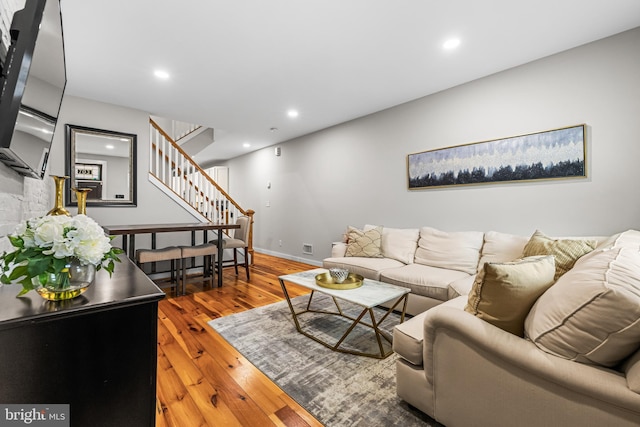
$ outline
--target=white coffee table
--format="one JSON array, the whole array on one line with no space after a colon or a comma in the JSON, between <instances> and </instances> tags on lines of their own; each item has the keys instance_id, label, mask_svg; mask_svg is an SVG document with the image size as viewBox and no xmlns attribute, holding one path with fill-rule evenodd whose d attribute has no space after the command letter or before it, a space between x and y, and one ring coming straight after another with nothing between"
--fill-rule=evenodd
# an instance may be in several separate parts
<instances>
[{"instance_id":1,"label":"white coffee table","mask_svg":"<svg viewBox=\"0 0 640 427\"><path fill-rule=\"evenodd\" d=\"M354 289L339 290L322 287L316 284L315 278L317 274L325 273L329 270L320 268L298 273L279 276L279 280L284 294L289 306L297 331L332 350L345 353L382 359L387 357L394 351L390 348L387 352L383 349L382 338L391 344L391 339L381 332L379 325L387 319L390 313L402 303L400 323L404 321L409 289L402 287L365 278L362 286ZM340 316L354 321L335 344L328 343L309 332L302 330L297 316L308 312L321 313ZM358 324L363 325L372 329L378 344L379 353L366 353L340 347L344 341ZM305 309L297 312L294 308L286 287L287 282L293 283L311 290L310 296ZM311 305L315 291L330 296L335 304L337 312L311 309ZM338 300L346 301L362 307L361 313L356 317L349 316L341 309ZM376 320L373 308L389 301L394 301L386 312L380 319ZM364 318L368 312L371 323L365 323Z\"/></svg>"}]
</instances>

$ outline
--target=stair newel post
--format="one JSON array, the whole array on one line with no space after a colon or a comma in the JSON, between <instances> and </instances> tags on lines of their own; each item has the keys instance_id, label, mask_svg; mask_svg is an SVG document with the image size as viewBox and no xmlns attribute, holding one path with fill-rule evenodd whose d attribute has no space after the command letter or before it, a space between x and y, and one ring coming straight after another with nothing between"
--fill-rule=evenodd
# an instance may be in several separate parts
<instances>
[{"instance_id":1,"label":"stair newel post","mask_svg":"<svg viewBox=\"0 0 640 427\"><path fill-rule=\"evenodd\" d=\"M249 254L250 258L250 262L252 266L254 264L254 260L253 237L253 231L254 217L255 211L251 209L250 209L246 211L246 214L249 218L249 229L248 246L247 250Z\"/></svg>"}]
</instances>

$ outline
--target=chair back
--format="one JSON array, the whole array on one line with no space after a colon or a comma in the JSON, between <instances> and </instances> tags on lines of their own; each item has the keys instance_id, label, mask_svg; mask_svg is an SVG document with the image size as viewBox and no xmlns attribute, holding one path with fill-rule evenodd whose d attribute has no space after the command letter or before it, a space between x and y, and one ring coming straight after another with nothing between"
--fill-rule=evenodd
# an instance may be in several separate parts
<instances>
[{"instance_id":1,"label":"chair back","mask_svg":"<svg viewBox=\"0 0 640 427\"><path fill-rule=\"evenodd\" d=\"M243 241L248 246L249 230L249 217L245 216L241 216L236 219L236 224L240 225L240 228L234 230L234 238Z\"/></svg>"}]
</instances>

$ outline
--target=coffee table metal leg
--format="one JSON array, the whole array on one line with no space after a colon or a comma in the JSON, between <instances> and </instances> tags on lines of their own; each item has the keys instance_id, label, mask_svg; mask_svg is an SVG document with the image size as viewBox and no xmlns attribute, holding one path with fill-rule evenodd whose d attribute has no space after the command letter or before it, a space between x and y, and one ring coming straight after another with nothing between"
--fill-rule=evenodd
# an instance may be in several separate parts
<instances>
[{"instance_id":1,"label":"coffee table metal leg","mask_svg":"<svg viewBox=\"0 0 640 427\"><path fill-rule=\"evenodd\" d=\"M350 354L381 359L388 357L393 351L391 349L385 354L382 339L383 337L390 345L392 342L379 328L380 324L386 320L389 315L401 302L403 303L400 322L404 322L408 293L402 296L390 307L380 320L376 321L374 312L372 308L365 307L359 315L360 316L354 318L343 313L340 306L335 297L332 297L338 312L331 312L319 310L312 310L311 304L314 294L312 290L306 305L306 309L298 313L295 310L283 279L279 279L282 290L292 315L296 329L300 333L326 347L334 351ZM302 329L298 319L298 314L302 314L307 312L312 312L337 315L353 321L352 323L336 344L332 345L303 330ZM378 346L379 354L361 352L340 348L341 345L358 324L371 328L374 332ZM362 321L363 318L368 312L371 319L371 324Z\"/></svg>"},{"instance_id":2,"label":"coffee table metal leg","mask_svg":"<svg viewBox=\"0 0 640 427\"><path fill-rule=\"evenodd\" d=\"M386 357L385 354L381 338L381 332L378 327L379 323L376 322L374 314L372 309L369 309L369 312L376 338L380 352L381 357ZM387 315L385 315L381 321L383 321L386 316Z\"/></svg>"},{"instance_id":3,"label":"coffee table metal leg","mask_svg":"<svg viewBox=\"0 0 640 427\"><path fill-rule=\"evenodd\" d=\"M333 350L340 351L339 348L342 343L360 321L367 311L367 308L365 308L356 319L354 319L352 324L351 325L339 340L332 348Z\"/></svg>"},{"instance_id":4,"label":"coffee table metal leg","mask_svg":"<svg viewBox=\"0 0 640 427\"><path fill-rule=\"evenodd\" d=\"M284 282L281 278L279 281L290 310L297 330L300 332L302 332L301 328L299 324L295 310L293 306L289 295Z\"/></svg>"}]
</instances>

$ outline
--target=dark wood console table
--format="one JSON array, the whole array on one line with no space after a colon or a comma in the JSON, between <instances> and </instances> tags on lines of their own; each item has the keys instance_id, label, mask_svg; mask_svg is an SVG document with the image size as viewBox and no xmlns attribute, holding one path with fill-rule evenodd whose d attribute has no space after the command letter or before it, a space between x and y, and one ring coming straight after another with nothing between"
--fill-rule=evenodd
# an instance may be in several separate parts
<instances>
[{"instance_id":1,"label":"dark wood console table","mask_svg":"<svg viewBox=\"0 0 640 427\"><path fill-rule=\"evenodd\" d=\"M71 426L155 426L157 354L157 323L158 301L166 295L139 269L123 254L111 279L104 269L97 272L95 281L85 293L73 300L58 302L45 301L34 290L19 298L15 298L22 288L20 284L0 285L0 402L6 404L69 404Z\"/></svg>"}]
</instances>

